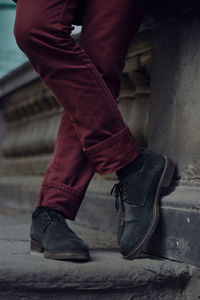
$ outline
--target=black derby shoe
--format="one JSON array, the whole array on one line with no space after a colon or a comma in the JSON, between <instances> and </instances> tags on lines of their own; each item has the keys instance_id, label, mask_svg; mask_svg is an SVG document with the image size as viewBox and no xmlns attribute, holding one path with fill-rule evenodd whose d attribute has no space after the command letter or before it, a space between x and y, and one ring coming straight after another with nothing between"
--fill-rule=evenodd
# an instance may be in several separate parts
<instances>
[{"instance_id":1,"label":"black derby shoe","mask_svg":"<svg viewBox=\"0 0 200 300\"><path fill-rule=\"evenodd\" d=\"M146 149L141 149L145 158L143 167L138 171L121 179L119 183L114 185L111 191L111 195L114 191L116 199L116 207L119 212L118 233L118 241L121 254L127 259L132 259L138 257L150 239L156 228L159 220L159 204L158 206L160 192L163 187L167 187L169 186L173 176L175 167L174 163L166 157Z\"/></svg>"},{"instance_id":2,"label":"black derby shoe","mask_svg":"<svg viewBox=\"0 0 200 300\"><path fill-rule=\"evenodd\" d=\"M86 261L90 259L88 245L82 240L70 229L65 220L63 214L53 209L46 207L39 207L33 212L32 217L32 223L30 232L31 242L31 251L44 252L44 257L46 258L58 260L83 261Z\"/></svg>"}]
</instances>

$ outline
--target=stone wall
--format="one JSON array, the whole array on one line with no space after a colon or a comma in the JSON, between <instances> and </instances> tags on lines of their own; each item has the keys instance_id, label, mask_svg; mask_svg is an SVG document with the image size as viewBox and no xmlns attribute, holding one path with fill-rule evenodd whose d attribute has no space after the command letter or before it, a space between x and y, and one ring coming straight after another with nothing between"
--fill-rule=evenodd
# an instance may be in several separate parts
<instances>
[{"instance_id":1,"label":"stone wall","mask_svg":"<svg viewBox=\"0 0 200 300\"><path fill-rule=\"evenodd\" d=\"M195 182L200 182L200 136L200 124L199 120L200 104L199 98L200 88L200 57L199 53L200 45L200 41L199 32L200 28L199 15L187 15L173 22L161 25L154 30L152 42L153 46L153 59L151 84L152 86L152 92L150 112L150 122L148 142L150 147L161 152L166 154L176 162L178 172L177 177L183 180L187 180Z\"/></svg>"}]
</instances>

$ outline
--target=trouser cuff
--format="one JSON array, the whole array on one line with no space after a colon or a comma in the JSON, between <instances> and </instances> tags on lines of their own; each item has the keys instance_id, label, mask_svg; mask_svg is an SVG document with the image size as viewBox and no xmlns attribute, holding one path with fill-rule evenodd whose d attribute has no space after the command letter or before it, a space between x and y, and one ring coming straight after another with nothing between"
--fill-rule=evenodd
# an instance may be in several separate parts
<instances>
[{"instance_id":1,"label":"trouser cuff","mask_svg":"<svg viewBox=\"0 0 200 300\"><path fill-rule=\"evenodd\" d=\"M118 170L122 168L131 162L139 155L140 149L136 141L131 133L129 128L125 127L119 132L111 137L100 143L88 149L84 149L85 154L87 155L91 162L94 166L96 170L100 175L104 175Z\"/></svg>"},{"instance_id":2,"label":"trouser cuff","mask_svg":"<svg viewBox=\"0 0 200 300\"><path fill-rule=\"evenodd\" d=\"M78 192L69 186L66 185L61 183L53 183L49 182L47 183L43 182L41 186L40 192L38 196L38 201L37 199L36 207L43 206L45 206L53 208L63 212L67 217L68 219L73 220L74 220L76 216L82 201L84 197L84 193Z\"/></svg>"}]
</instances>

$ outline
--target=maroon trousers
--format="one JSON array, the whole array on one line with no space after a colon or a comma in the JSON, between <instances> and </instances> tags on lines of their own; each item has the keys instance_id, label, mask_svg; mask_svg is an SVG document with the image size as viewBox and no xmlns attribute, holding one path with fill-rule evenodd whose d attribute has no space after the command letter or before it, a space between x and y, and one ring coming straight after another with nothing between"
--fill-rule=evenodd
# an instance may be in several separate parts
<instances>
[{"instance_id":1,"label":"maroon trousers","mask_svg":"<svg viewBox=\"0 0 200 300\"><path fill-rule=\"evenodd\" d=\"M129 45L141 22L148 0L86 0L86 9L84 17L80 41L76 42L71 36L72 22L79 0L18 0L14 31L15 37L18 45L28 58L42 79L53 93L64 109L61 120L54 153L46 170L36 206L48 206L63 211L70 219L74 219L76 215L89 183L95 171L102 175L118 170L134 160L139 155L139 148L127 125L123 120L116 104L116 98L119 93L121 72L124 66L125 60Z\"/></svg>"}]
</instances>

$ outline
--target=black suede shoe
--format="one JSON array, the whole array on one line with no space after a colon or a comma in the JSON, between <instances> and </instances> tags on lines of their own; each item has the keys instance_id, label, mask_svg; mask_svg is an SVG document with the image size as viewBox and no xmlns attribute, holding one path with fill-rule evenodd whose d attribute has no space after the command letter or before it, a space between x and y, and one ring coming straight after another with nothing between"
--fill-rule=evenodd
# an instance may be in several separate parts
<instances>
[{"instance_id":1,"label":"black suede shoe","mask_svg":"<svg viewBox=\"0 0 200 300\"><path fill-rule=\"evenodd\" d=\"M169 186L173 176L175 167L173 162L166 157L146 149L140 149L145 158L144 164L141 169L134 173L122 178L119 183L114 185L111 191L111 195L115 191L116 203L116 207L119 212L118 233L118 241L121 254L127 259L137 258L144 248L154 232L157 226L159 219L159 205L158 205L161 188Z\"/></svg>"},{"instance_id":2,"label":"black suede shoe","mask_svg":"<svg viewBox=\"0 0 200 300\"><path fill-rule=\"evenodd\" d=\"M62 213L50 208L46 207L39 207L33 212L32 217L32 223L30 232L31 242L31 251L44 252L44 257L46 258L58 260L85 261L90 260L88 245L75 234L68 226Z\"/></svg>"}]
</instances>

